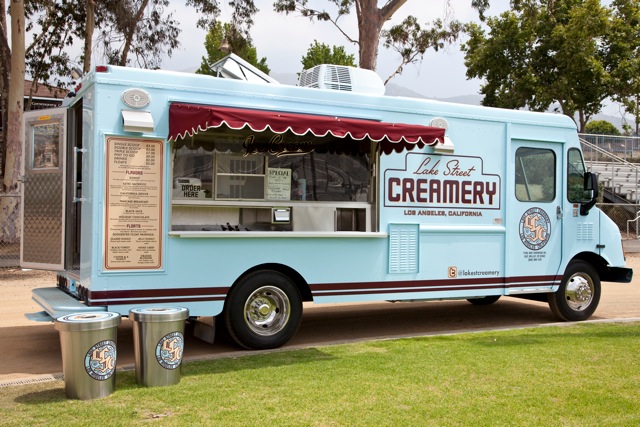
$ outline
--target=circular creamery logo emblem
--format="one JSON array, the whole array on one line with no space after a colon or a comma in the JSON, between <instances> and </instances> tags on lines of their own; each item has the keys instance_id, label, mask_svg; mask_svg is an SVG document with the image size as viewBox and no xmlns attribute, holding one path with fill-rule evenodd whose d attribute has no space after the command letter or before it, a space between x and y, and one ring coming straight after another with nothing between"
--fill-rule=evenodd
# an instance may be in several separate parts
<instances>
[{"instance_id":1,"label":"circular creamery logo emblem","mask_svg":"<svg viewBox=\"0 0 640 427\"><path fill-rule=\"evenodd\" d=\"M543 248L548 242L551 235L551 222L549 217L544 210L537 208L530 208L521 216L519 227L519 235L522 242L526 247L532 250L538 250Z\"/></svg>"}]
</instances>

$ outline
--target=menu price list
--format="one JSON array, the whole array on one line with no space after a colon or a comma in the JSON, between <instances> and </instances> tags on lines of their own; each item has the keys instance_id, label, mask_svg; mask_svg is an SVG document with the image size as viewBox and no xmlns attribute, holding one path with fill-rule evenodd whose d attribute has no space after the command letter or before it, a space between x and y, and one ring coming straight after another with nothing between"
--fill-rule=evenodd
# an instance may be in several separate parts
<instances>
[{"instance_id":1,"label":"menu price list","mask_svg":"<svg viewBox=\"0 0 640 427\"><path fill-rule=\"evenodd\" d=\"M120 138L107 138L106 216L105 265L106 270L125 269L158 269L162 267L161 248L162 217L163 141Z\"/></svg>"}]
</instances>

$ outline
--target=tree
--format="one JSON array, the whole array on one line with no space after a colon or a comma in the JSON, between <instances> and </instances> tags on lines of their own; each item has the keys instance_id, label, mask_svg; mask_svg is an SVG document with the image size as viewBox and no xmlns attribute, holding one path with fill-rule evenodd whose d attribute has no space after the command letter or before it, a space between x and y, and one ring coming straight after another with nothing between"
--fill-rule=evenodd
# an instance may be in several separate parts
<instances>
[{"instance_id":1,"label":"tree","mask_svg":"<svg viewBox=\"0 0 640 427\"><path fill-rule=\"evenodd\" d=\"M93 35L95 27L95 0L86 0L86 17L85 34L84 51L83 56L84 60L82 72L84 74L88 73L91 69L91 56L92 47Z\"/></svg>"},{"instance_id":2,"label":"tree","mask_svg":"<svg viewBox=\"0 0 640 427\"><path fill-rule=\"evenodd\" d=\"M375 70L377 65L378 49L381 37L385 38L385 47L392 48L401 54L401 64L386 81L402 71L402 67L409 63L413 63L422 58L427 48L437 46L444 42L455 40L461 24L454 22L447 29L442 21L435 21L424 30L417 26L417 20L413 16L410 20L395 26L387 32L383 32L382 28L408 0L386 0L382 7L378 7L378 0L328 0L337 7L337 11L333 15L325 10L314 9L307 6L307 0L278 0L273 4L276 11L287 14L296 12L303 16L313 20L330 22L346 37L348 41L358 46L359 51L358 60L361 68ZM351 36L340 26L339 19L351 13L352 9L356 11L358 26L358 37ZM488 5L488 0L473 0L472 5L482 13ZM441 39L434 38L441 35Z\"/></svg>"},{"instance_id":3,"label":"tree","mask_svg":"<svg viewBox=\"0 0 640 427\"><path fill-rule=\"evenodd\" d=\"M486 83L481 86L481 93L485 95L483 105L511 108L528 108L538 111L545 111L557 102L562 113L576 121L581 132L591 116L600 111L602 102L609 95L609 78L606 71L601 41L608 31L608 10L600 5L599 0L556 0L548 3L535 0L523 0L514 4L514 8L495 18L488 18L489 36L478 24L470 24L466 27L470 38L463 46L468 78L484 78Z\"/></svg>"},{"instance_id":4,"label":"tree","mask_svg":"<svg viewBox=\"0 0 640 427\"><path fill-rule=\"evenodd\" d=\"M13 77L11 81L8 96L8 112L7 127L3 129L6 136L6 143L5 158L3 158L3 169L2 192L7 193L13 193L17 192L22 146L24 87L25 65L25 10L23 0L11 0L10 4L11 12L11 53L10 72ZM14 197L1 197L0 202L0 239L6 242L14 242L17 238L20 224L18 199Z\"/></svg>"},{"instance_id":5,"label":"tree","mask_svg":"<svg viewBox=\"0 0 640 427\"><path fill-rule=\"evenodd\" d=\"M22 114L24 106L25 48L25 8L22 0L11 0L10 6L11 10L11 55L10 70L12 78L10 84L8 96L8 118L6 132L7 136L6 157L4 163L2 189L5 193L16 192L20 170L20 161L23 137L22 133L23 121Z\"/></svg>"},{"instance_id":6,"label":"tree","mask_svg":"<svg viewBox=\"0 0 640 427\"><path fill-rule=\"evenodd\" d=\"M430 27L423 30L415 17L409 16L399 25L394 26L390 30L381 32L384 40L384 47L392 49L399 53L402 59L401 63L394 72L386 79L385 84L393 78L396 74L401 74L405 65L421 61L428 48L432 48L436 51L443 48L446 43L451 43L457 40L458 36L462 30L463 26L460 22L455 20L446 24L440 19L433 21Z\"/></svg>"},{"instance_id":7,"label":"tree","mask_svg":"<svg viewBox=\"0 0 640 427\"><path fill-rule=\"evenodd\" d=\"M124 65L134 65L145 68L158 68L165 53L169 56L179 45L178 37L181 31L179 22L174 19L172 13L167 12L170 5L170 0L130 0L125 2L121 0L97 0L96 5L96 25L101 28L100 39L104 54L109 64ZM253 15L258 11L253 0L229 0L228 4L232 9L232 24L235 32L246 37L253 22ZM198 27L205 28L213 26L220 11L218 0L186 0L186 5L194 8L200 17L197 23Z\"/></svg>"},{"instance_id":8,"label":"tree","mask_svg":"<svg viewBox=\"0 0 640 427\"><path fill-rule=\"evenodd\" d=\"M94 29L98 36L98 45L102 50L104 61L110 64L129 65L150 68L158 67L163 56L172 52L178 46L179 24L174 18L169 8L171 0L87 0L80 2L73 0L30 0L26 3L27 31L34 37L26 50L27 72L35 83L34 89L40 82L55 86L63 87L70 83L70 70L82 61L84 73L90 70ZM228 0L232 9L235 28L240 32L247 32L253 22L253 16L257 11L253 0ZM195 9L199 17L198 26L205 28L215 20L220 12L219 0L186 0L186 5ZM80 58L68 58L69 47L78 40L84 41L84 52Z\"/></svg>"},{"instance_id":9,"label":"tree","mask_svg":"<svg viewBox=\"0 0 640 427\"><path fill-rule=\"evenodd\" d=\"M101 28L99 38L103 53L108 63L123 66L132 64L144 68L159 68L164 52L170 57L174 48L178 48L179 23L173 19L172 13L165 13L165 9L169 6L169 0L133 0L129 1L115 0L101 0L96 5L96 23Z\"/></svg>"},{"instance_id":10,"label":"tree","mask_svg":"<svg viewBox=\"0 0 640 427\"><path fill-rule=\"evenodd\" d=\"M2 112L1 121L2 129L7 129L8 103L9 93L9 82L11 58L11 49L8 43L9 39L7 29L6 14L2 13L0 17L0 93L0 108ZM0 142L0 172L5 171L6 147L6 132L3 132ZM0 0L0 7L2 11L6 10L6 5L4 0ZM0 188L0 192L4 190Z\"/></svg>"},{"instance_id":11,"label":"tree","mask_svg":"<svg viewBox=\"0 0 640 427\"><path fill-rule=\"evenodd\" d=\"M329 0L338 7L335 17L325 10L318 10L307 7L307 0L277 0L274 5L276 11L286 13L299 12L302 16L320 21L329 21L352 43L359 46L359 59L360 67L375 70L377 60L379 39L384 23L392 18L396 11L405 4L407 0L388 0L382 8L378 8L376 0ZM349 14L355 6L358 23L358 38L349 35L341 28L338 21L344 16Z\"/></svg>"},{"instance_id":12,"label":"tree","mask_svg":"<svg viewBox=\"0 0 640 427\"><path fill-rule=\"evenodd\" d=\"M67 51L74 41L86 37L84 55L85 71L90 69L91 35L94 28L99 29L115 43L123 42L119 47L103 42L107 56L115 62L127 64L131 62L128 55L133 54L137 65L151 67L159 65L159 58L166 50L169 54L177 45L178 23L171 18L171 14L163 15L164 8L169 5L169 0L87 0L83 2L68 0L10 0L11 22L11 48L8 43L8 30L5 14L0 19L0 91L3 115L2 122L4 130L0 144L2 182L0 192L17 192L23 139L22 130L24 102L24 88L25 66L37 86L39 82L48 83L50 79L67 77L76 59L69 58ZM11 242L18 238L19 214L16 198L0 198L0 239ZM233 9L234 26L238 32L247 32L253 22L252 17L257 11L252 0L229 0L229 4ZM198 25L205 27L220 13L219 0L186 0L186 5L194 8L200 17ZM34 38L25 50L25 31L30 31ZM1 10L7 10L5 0L0 0ZM95 7L93 16L86 16L90 10ZM143 4L153 6L144 10ZM120 31L120 38L113 35Z\"/></svg>"},{"instance_id":13,"label":"tree","mask_svg":"<svg viewBox=\"0 0 640 427\"><path fill-rule=\"evenodd\" d=\"M84 36L84 22L86 18L85 9L77 6L76 2L69 0L31 0L25 4L26 27L26 31L31 34L31 41L25 49L26 72L33 82L31 95L37 88L40 82L63 88L69 81L71 60L67 52L73 43ZM30 110L30 96L25 109Z\"/></svg>"},{"instance_id":14,"label":"tree","mask_svg":"<svg viewBox=\"0 0 640 427\"><path fill-rule=\"evenodd\" d=\"M636 0L613 0L611 5L612 11L610 30L605 38L604 42L608 47L606 55L607 70L612 78L612 98L623 106L624 110L635 118L635 134L639 136L640 112L639 104L640 92L640 3Z\"/></svg>"},{"instance_id":15,"label":"tree","mask_svg":"<svg viewBox=\"0 0 640 427\"><path fill-rule=\"evenodd\" d=\"M169 0L87 0L80 2L76 0L30 0L24 3L26 32L31 34L32 40L25 49L26 71L34 82L31 90L37 90L38 84L42 83L58 87L65 87L70 84L71 69L80 62L84 63L83 72L91 70L92 33L94 29L100 30L102 45L109 63L131 64L133 54L137 66L158 67L165 52L170 53L177 45L178 23L171 18L171 14L163 14L169 5ZM0 21L0 96L3 115L2 124L6 128L9 92L11 49L8 44L6 15L2 14ZM253 23L252 18L257 11L253 0L228 0L232 9L235 27L240 32L247 32ZM186 5L193 8L199 16L198 26L207 27L220 13L219 0L186 0ZM84 54L79 58L70 58L68 52L72 44L78 40L84 41ZM0 159L5 162L6 131L0 141ZM4 0L0 0L1 10L7 10Z\"/></svg>"},{"instance_id":16,"label":"tree","mask_svg":"<svg viewBox=\"0 0 640 427\"><path fill-rule=\"evenodd\" d=\"M355 56L351 54L347 54L344 47L340 46L335 46L331 47L328 45L314 40L314 42L307 51L306 55L302 57L303 70L309 69L317 65L326 64L353 66L357 66L355 62Z\"/></svg>"},{"instance_id":17,"label":"tree","mask_svg":"<svg viewBox=\"0 0 640 427\"><path fill-rule=\"evenodd\" d=\"M588 134L605 135L620 135L620 132L616 126L609 122L605 120L593 120L585 125L584 132Z\"/></svg>"},{"instance_id":18,"label":"tree","mask_svg":"<svg viewBox=\"0 0 640 427\"><path fill-rule=\"evenodd\" d=\"M200 68L195 72L199 74L217 75L211 68L213 64L223 58L229 53L234 53L265 73L269 74L270 70L264 57L258 60L257 50L252 44L251 39L246 36L241 32L236 31L235 27L230 23L215 22L211 27L205 39L205 47L207 52L207 56L202 58ZM219 49L223 44L226 41L226 48L223 50Z\"/></svg>"}]
</instances>

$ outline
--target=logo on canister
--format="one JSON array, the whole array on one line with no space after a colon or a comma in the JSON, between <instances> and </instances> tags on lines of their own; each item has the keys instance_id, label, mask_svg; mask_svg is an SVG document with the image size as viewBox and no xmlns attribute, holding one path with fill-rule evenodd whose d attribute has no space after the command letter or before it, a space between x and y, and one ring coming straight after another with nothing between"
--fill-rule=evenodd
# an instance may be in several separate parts
<instances>
[{"instance_id":1,"label":"logo on canister","mask_svg":"<svg viewBox=\"0 0 640 427\"><path fill-rule=\"evenodd\" d=\"M165 335L157 344L155 353L158 363L164 368L170 370L176 369L180 366L184 348L184 338L182 333L176 331Z\"/></svg>"},{"instance_id":2,"label":"logo on canister","mask_svg":"<svg viewBox=\"0 0 640 427\"><path fill-rule=\"evenodd\" d=\"M109 379L115 372L117 355L115 342L110 340L105 340L99 342L92 346L86 354L84 361L85 370L92 378L99 381L103 381Z\"/></svg>"}]
</instances>

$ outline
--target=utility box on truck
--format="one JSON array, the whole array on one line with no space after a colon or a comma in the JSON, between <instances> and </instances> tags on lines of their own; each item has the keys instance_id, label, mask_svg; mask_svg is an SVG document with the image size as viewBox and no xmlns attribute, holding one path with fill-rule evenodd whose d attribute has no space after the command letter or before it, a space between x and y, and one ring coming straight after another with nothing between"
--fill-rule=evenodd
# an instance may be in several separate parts
<instances>
[{"instance_id":1,"label":"utility box on truck","mask_svg":"<svg viewBox=\"0 0 640 427\"><path fill-rule=\"evenodd\" d=\"M191 316L221 316L232 338L246 348L274 348L290 340L300 324L303 300L324 303L387 300L467 299L476 304L489 304L506 295L546 300L561 320L587 320L598 306L602 281L630 282L632 271L626 267L618 228L594 205L598 188L595 176L586 172L574 123L566 116L487 108L355 92L240 81L191 74L100 66L86 76L66 109L31 113L26 117L22 265L58 271L58 286L34 290L34 298L45 310L39 318L54 318L70 313L102 310L127 315L131 309L158 306L187 308Z\"/></svg>"}]
</instances>

